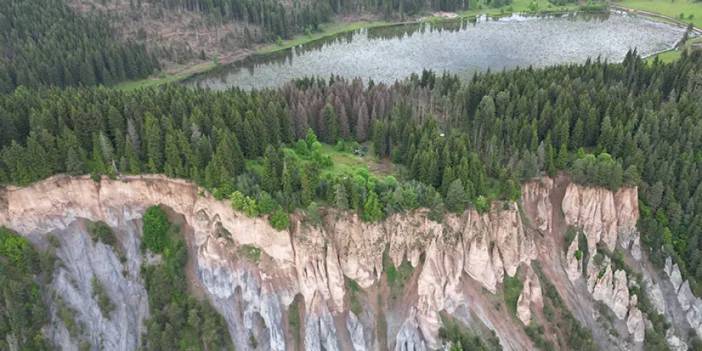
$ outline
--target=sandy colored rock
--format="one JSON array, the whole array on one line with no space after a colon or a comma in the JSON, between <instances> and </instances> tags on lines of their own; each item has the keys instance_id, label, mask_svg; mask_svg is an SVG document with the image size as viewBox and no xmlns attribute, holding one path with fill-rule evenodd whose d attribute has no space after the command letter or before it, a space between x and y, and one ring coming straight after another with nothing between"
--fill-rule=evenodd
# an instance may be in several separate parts
<instances>
[{"instance_id":1,"label":"sandy colored rock","mask_svg":"<svg viewBox=\"0 0 702 351\"><path fill-rule=\"evenodd\" d=\"M545 238L554 230L552 197L553 181L548 178L524 184L521 208L515 203L497 203L485 214L471 209L460 215L448 214L442 224L428 219L426 210L394 215L379 223L365 223L356 214L323 209L323 223L316 225L303 224L298 215L293 215L290 231L275 231L264 218L249 218L232 210L228 201L218 201L202 189L189 182L156 176L141 176L95 182L86 177L55 177L26 188L8 188L3 195L7 207L0 210L0 223L31 237L70 226L79 218L104 221L113 227L130 220L139 221L148 206L163 204L182 216L190 228L196 279L210 302L224 316L236 347L245 350L252 334L262 349L279 350L290 349L284 332L286 311L297 294L304 299L304 347L311 350L376 347L374 317L367 305L359 317L349 312L345 279L352 279L363 289L375 289L384 273L383 256L385 252L395 267L407 260L417 271L413 272L412 289L401 303L403 310L388 320L388 347L400 350L435 349L442 345L437 332L442 325L439 312L463 315L471 309L488 328L494 330L506 349L518 349L529 342L521 326L515 326L491 309L495 303L485 296L496 292L505 275L514 276L518 267L539 259L537 251L561 255L563 247L553 248ZM614 194L605 190L568 186L562 208L568 224L582 226L588 235L588 245L602 241L606 246L617 244L617 234L635 227L636 191L621 191ZM593 295L607 301L619 318L625 318L636 338L640 325L636 308L630 308L626 276L610 270L600 280L590 266L586 282ZM532 271L527 268L524 288L518 299L518 318L526 325L543 305L540 283ZM566 254L566 273L572 282L582 276L582 265L574 258L578 243L575 239ZM250 262L239 253L243 244L262 249L261 259Z\"/></svg>"},{"instance_id":2,"label":"sandy colored rock","mask_svg":"<svg viewBox=\"0 0 702 351\"><path fill-rule=\"evenodd\" d=\"M536 308L543 308L543 300L541 286L535 274L530 269L527 274L523 283L523 289L517 301L517 316L524 325L529 325L532 315L531 309L533 305Z\"/></svg>"},{"instance_id":3,"label":"sandy colored rock","mask_svg":"<svg viewBox=\"0 0 702 351\"><path fill-rule=\"evenodd\" d=\"M644 341L645 335L645 324L643 314L637 307L636 308L638 299L635 294L631 299L631 302L626 323L628 331L632 336L634 342L639 343Z\"/></svg>"}]
</instances>

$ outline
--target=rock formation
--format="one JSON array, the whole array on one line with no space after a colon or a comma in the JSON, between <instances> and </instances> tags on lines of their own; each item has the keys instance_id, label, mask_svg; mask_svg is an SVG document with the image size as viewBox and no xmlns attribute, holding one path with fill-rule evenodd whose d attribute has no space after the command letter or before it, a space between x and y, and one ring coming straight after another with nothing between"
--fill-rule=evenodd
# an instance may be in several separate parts
<instances>
[{"instance_id":1,"label":"rock formation","mask_svg":"<svg viewBox=\"0 0 702 351\"><path fill-rule=\"evenodd\" d=\"M52 289L79 312L79 318L88 325L101 325L86 336L92 345L104 344L115 350L134 350L139 343L142 324L148 313L146 293L140 277L139 222L147 206L163 205L182 216L187 226L196 276L211 304L224 316L237 349L247 349L250 334L267 350L292 349L286 334L288 308L297 294L304 300L303 347L310 350L362 350L378 348L381 342L397 350L439 349L443 342L438 336L443 312L465 323L478 323L493 331L505 350L521 350L533 347L522 326L515 323L506 309L496 309L495 295L501 291L505 276L521 276L523 287L517 301L516 317L526 326L543 315L542 284L532 268L532 261L541 261L571 309L575 306L570 297L579 294L577 283L582 281L587 291L581 298L601 301L611 309L637 344L643 340L646 316L637 308L638 296L629 294L630 278L624 270L614 269L608 258L599 266L576 259L577 239L565 250L562 246L565 225L583 229L590 254L596 252L598 243L613 251L619 246L637 260L641 259L636 223L638 218L637 189L624 188L615 193L601 188L588 188L546 178L524 184L520 203L496 203L486 214L470 210L461 215L447 215L441 224L429 219L425 210L393 215L378 223L364 223L354 214L326 210L321 224L311 224L294 214L290 231L275 231L264 219L247 217L232 210L227 202L219 201L190 182L155 176L127 177L116 180L57 176L25 188L7 188L0 196L0 224L29 237L37 245L46 245L48 232L59 237L62 243L59 257L65 266L56 272ZM123 265L105 245L90 243L80 222L85 221L103 221L118 230L127 258ZM107 286L109 295L121 304L109 322L101 318L86 286L94 275ZM702 303L689 293L689 286L682 283L677 265L666 270L695 328L701 328ZM404 263L413 267L411 277L391 299L384 275L389 263L398 268ZM348 281L354 281L364 292L360 315L350 310ZM251 262L237 254L243 245L262 249L261 261ZM53 323L48 335L59 344L69 345L62 323ZM654 293L654 304L665 310L664 299ZM378 339L381 316L387 341Z\"/></svg>"}]
</instances>

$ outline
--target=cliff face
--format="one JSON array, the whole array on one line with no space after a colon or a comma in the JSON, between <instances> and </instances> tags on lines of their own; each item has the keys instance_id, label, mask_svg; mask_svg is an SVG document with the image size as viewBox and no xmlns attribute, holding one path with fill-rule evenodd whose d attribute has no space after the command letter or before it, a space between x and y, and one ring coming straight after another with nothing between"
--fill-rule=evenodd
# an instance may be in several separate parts
<instances>
[{"instance_id":1,"label":"cliff face","mask_svg":"<svg viewBox=\"0 0 702 351\"><path fill-rule=\"evenodd\" d=\"M606 332L593 317L595 300L604 303L615 314L614 326L631 340L623 344L614 338L595 338L602 347L640 349L645 329L645 318L637 307L638 297L628 293L632 279L622 269L615 271L608 258L596 263L576 258L578 240L574 240L565 251L564 234L567 227L580 228L587 242L587 250L594 255L599 244L612 251L620 247L634 263L642 261L636 229L638 202L636 189L623 189L615 193L603 189L587 188L548 178L525 184L521 203L497 204L485 215L471 210L459 216L448 215L442 223L432 222L424 211L392 216L380 223L365 223L353 214L326 211L321 224L312 225L295 215L290 231L275 231L265 220L248 218L232 210L227 202L218 201L189 182L154 176L145 176L95 182L87 178L55 177L26 188L8 188L0 196L0 224L29 237L36 245L47 245L48 232L60 238L59 258L65 267L56 271L52 289L63 298L63 302L77 310L77 318L88 326L101 325L83 338L96 348L133 351L139 343L143 320L148 316L147 298L139 272L142 258L139 250L140 220L147 206L162 204L183 217L186 224L194 282L224 317L237 349L250 349L249 338L254 337L260 349L283 350L298 347L309 350L434 349L442 345L437 333L442 325L442 312L481 330L493 330L504 349L522 350L534 347L522 328L530 323L545 323L542 284L531 265L537 260L576 317L596 334ZM116 230L126 253L122 263L106 245L90 243L82 221L104 221ZM89 290L93 275L104 284L111 299L119 302L115 314L102 318ZM504 307L502 295L504 276L517 277L523 286L516 302L516 312ZM61 322L54 316L49 337L69 349L75 348L75 337L70 337ZM300 330L291 330L288 321L289 305L300 298L304 302ZM248 246L262 249L261 260L247 259L240 251ZM299 343L291 336L301 332ZM351 282L361 289L350 289Z\"/></svg>"}]
</instances>

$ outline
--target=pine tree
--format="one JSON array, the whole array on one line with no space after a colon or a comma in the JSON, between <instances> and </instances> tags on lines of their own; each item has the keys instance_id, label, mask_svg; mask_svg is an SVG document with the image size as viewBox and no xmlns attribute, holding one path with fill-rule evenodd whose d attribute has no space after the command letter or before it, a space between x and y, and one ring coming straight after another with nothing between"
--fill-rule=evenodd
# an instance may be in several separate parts
<instances>
[{"instance_id":1,"label":"pine tree","mask_svg":"<svg viewBox=\"0 0 702 351\"><path fill-rule=\"evenodd\" d=\"M344 185L339 183L335 185L334 190L334 204L336 208L343 209L348 209L349 207L348 197L347 194L346 189Z\"/></svg>"},{"instance_id":2,"label":"pine tree","mask_svg":"<svg viewBox=\"0 0 702 351\"><path fill-rule=\"evenodd\" d=\"M382 219L383 215L382 209L379 201L378 196L374 191L371 191L365 201L363 208L363 213L362 217L365 221L372 222Z\"/></svg>"},{"instance_id":3,"label":"pine tree","mask_svg":"<svg viewBox=\"0 0 702 351\"><path fill-rule=\"evenodd\" d=\"M162 161L163 157L162 146L161 126L159 120L150 113L146 113L144 120L144 132L146 144L146 150L148 170L152 173L159 173L162 168Z\"/></svg>"},{"instance_id":4,"label":"pine tree","mask_svg":"<svg viewBox=\"0 0 702 351\"><path fill-rule=\"evenodd\" d=\"M467 201L467 198L465 193L465 189L460 179L456 179L449 185L447 194L445 202L447 209L453 212L464 212Z\"/></svg>"}]
</instances>

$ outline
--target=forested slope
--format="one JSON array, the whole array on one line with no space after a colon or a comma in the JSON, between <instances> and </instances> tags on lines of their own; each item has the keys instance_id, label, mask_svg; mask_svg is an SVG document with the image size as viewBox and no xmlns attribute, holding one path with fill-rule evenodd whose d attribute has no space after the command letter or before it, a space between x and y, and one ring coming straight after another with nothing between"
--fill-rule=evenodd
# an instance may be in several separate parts
<instances>
[{"instance_id":1,"label":"forested slope","mask_svg":"<svg viewBox=\"0 0 702 351\"><path fill-rule=\"evenodd\" d=\"M119 42L106 18L99 16L84 17L77 14L61 0L36 1L18 0L0 2L0 93L10 92L18 86L35 87L50 85L62 87L69 86L90 86L100 84L109 85L123 80L145 77L159 67L155 58L147 52L144 46L131 42Z\"/></svg>"},{"instance_id":2,"label":"forested slope","mask_svg":"<svg viewBox=\"0 0 702 351\"><path fill-rule=\"evenodd\" d=\"M702 58L698 52L670 65L647 65L632 52L621 65L590 61L585 64L480 74L466 84L451 76L439 77L428 72L392 86L339 79L298 81L279 90L210 92L174 86L128 93L104 89L20 90L0 98L1 145L0 178L3 183L26 184L60 172L78 174L159 173L193 179L224 197L237 190L241 206L264 201L267 209L307 207L318 201L358 210L370 221L398 211L424 206L461 212L467 205L483 209L491 199L518 197L520 182L544 173L570 170L576 181L615 189L626 183L639 185L642 200L640 230L654 262L660 265L665 255L674 255L699 294L702 205L702 156ZM405 166L398 183L394 178L375 179L366 173L350 177L338 172L319 172L326 162L315 138L332 145L341 140L370 141L376 154Z\"/></svg>"}]
</instances>

